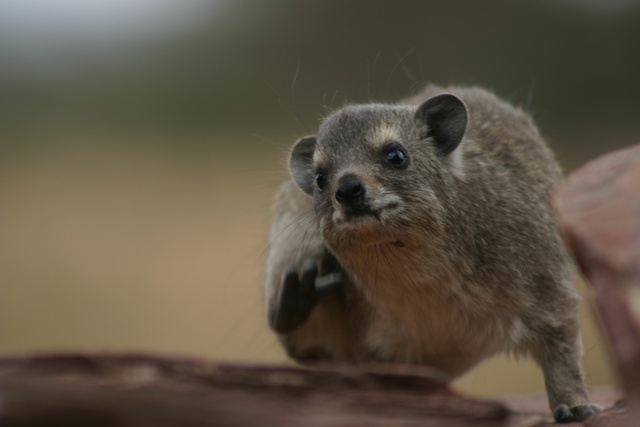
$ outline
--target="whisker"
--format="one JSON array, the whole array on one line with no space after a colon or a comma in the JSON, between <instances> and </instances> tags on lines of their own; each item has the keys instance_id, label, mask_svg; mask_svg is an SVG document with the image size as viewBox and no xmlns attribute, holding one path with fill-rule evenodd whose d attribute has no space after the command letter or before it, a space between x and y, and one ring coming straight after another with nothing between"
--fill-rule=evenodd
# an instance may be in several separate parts
<instances>
[{"instance_id":1,"label":"whisker","mask_svg":"<svg viewBox=\"0 0 640 427\"><path fill-rule=\"evenodd\" d=\"M390 85L391 79L394 73L405 61L408 56L414 52L415 48L416 47L412 47L410 50L400 57L394 66L391 70L388 76L385 86L385 97L388 93L389 85Z\"/></svg>"}]
</instances>

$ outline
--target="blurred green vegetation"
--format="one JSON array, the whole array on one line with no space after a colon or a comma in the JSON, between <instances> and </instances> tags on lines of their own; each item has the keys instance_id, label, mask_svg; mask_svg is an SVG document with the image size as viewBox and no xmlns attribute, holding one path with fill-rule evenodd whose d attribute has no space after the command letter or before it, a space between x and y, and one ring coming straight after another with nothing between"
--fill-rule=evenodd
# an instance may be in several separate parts
<instances>
[{"instance_id":1,"label":"blurred green vegetation","mask_svg":"<svg viewBox=\"0 0 640 427\"><path fill-rule=\"evenodd\" d=\"M0 127L15 138L2 138L3 149L28 142L50 144L53 140L39 135L68 135L74 132L147 133L172 137L159 139L190 148L184 136L194 132L220 134L295 135L313 131L320 115L344 102L391 101L401 99L426 82L482 85L533 112L545 133L572 168L600 152L635 142L640 129L640 50L640 8L636 2L611 1L609 6L596 7L598 1L577 2L532 0L515 2L506 0L476 1L470 0L413 2L337 1L248 0L220 5L218 0L202 7L198 19L178 29L113 42L82 43L83 34L58 41L48 37L24 46L0 44ZM46 51L45 59L24 61L37 55L38 49ZM224 139L209 141L226 149Z\"/></svg>"}]
</instances>

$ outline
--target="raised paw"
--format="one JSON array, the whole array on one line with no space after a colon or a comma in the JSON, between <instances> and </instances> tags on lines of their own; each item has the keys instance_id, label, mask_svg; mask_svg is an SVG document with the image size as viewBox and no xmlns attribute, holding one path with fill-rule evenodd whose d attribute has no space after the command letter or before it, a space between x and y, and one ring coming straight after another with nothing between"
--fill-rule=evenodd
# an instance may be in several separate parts
<instances>
[{"instance_id":1,"label":"raised paw","mask_svg":"<svg viewBox=\"0 0 640 427\"><path fill-rule=\"evenodd\" d=\"M341 284L341 273L332 273L318 278L318 265L312 261L308 261L305 266L301 278L298 274L298 267L290 266L283 276L280 294L277 305L270 315L270 325L273 330L279 333L289 333L304 323L311 313L321 295L332 291Z\"/></svg>"},{"instance_id":2,"label":"raised paw","mask_svg":"<svg viewBox=\"0 0 640 427\"><path fill-rule=\"evenodd\" d=\"M582 404L571 407L563 404L557 407L554 411L553 415L556 422L561 423L567 423L571 422L582 421L598 413L603 409L599 406L594 404Z\"/></svg>"}]
</instances>

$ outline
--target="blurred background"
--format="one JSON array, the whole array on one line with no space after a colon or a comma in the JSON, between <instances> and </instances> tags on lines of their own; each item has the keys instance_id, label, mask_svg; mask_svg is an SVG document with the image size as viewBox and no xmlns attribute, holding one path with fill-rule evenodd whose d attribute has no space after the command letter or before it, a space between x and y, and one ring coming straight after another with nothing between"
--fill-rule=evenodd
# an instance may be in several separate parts
<instances>
[{"instance_id":1,"label":"blurred background","mask_svg":"<svg viewBox=\"0 0 640 427\"><path fill-rule=\"evenodd\" d=\"M427 83L481 85L531 112L567 172L601 154L640 141L640 4L637 0L399 1L125 0L0 0L0 347L5 354L38 351L152 351L238 362L287 362L266 324L262 296L262 269L271 198L278 183L286 176L285 160L288 147L299 137L314 131L321 117L345 102L396 101ZM542 375L532 363L497 357L458 383L458 389L476 394L495 396L543 391ZM607 386L614 382L602 340L585 306L585 366L590 386Z\"/></svg>"}]
</instances>

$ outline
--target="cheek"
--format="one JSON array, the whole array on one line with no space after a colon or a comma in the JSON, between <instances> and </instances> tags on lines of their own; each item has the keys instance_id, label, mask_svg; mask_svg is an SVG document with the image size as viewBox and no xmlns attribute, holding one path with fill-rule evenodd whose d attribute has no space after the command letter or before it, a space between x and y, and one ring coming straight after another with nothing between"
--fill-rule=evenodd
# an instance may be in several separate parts
<instances>
[{"instance_id":1,"label":"cheek","mask_svg":"<svg viewBox=\"0 0 640 427\"><path fill-rule=\"evenodd\" d=\"M324 244L328 246L333 251L333 243L335 243L337 235L334 224L329 214L324 216L320 218L319 223L320 234Z\"/></svg>"},{"instance_id":2,"label":"cheek","mask_svg":"<svg viewBox=\"0 0 640 427\"><path fill-rule=\"evenodd\" d=\"M333 202L333 198L329 196L333 195L333 190L328 186L323 192L323 194L316 198L314 205L315 214L317 219L321 226L326 219L331 216L334 210Z\"/></svg>"}]
</instances>

